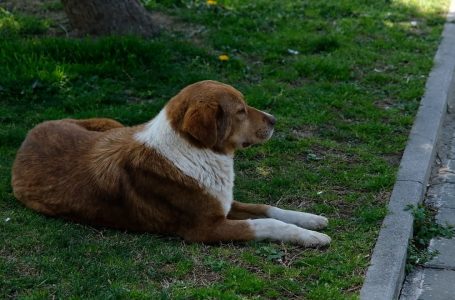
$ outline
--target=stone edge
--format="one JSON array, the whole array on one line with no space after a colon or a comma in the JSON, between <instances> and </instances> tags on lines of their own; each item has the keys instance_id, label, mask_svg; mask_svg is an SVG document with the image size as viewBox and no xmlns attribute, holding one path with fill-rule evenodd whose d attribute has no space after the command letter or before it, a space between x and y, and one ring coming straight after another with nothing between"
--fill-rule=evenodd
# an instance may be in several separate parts
<instances>
[{"instance_id":1,"label":"stone edge","mask_svg":"<svg viewBox=\"0 0 455 300\"><path fill-rule=\"evenodd\" d=\"M406 206L421 203L425 194L435 154L437 140L447 108L447 100L451 87L454 83L455 57L455 0L451 0L449 11L442 35L442 39L434 59L434 65L426 82L425 93L421 101L400 165L396 182L391 195L388 206L388 213L383 222L372 256L365 280L360 292L360 299L375 300L397 299L403 283L408 242L412 235L413 218L409 211L405 211Z\"/></svg>"}]
</instances>

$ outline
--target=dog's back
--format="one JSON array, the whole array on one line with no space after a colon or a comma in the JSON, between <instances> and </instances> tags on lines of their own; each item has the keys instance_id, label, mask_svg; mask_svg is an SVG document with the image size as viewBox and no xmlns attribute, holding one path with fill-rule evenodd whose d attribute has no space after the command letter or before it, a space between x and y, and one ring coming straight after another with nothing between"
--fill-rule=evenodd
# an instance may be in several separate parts
<instances>
[{"instance_id":1,"label":"dog's back","mask_svg":"<svg viewBox=\"0 0 455 300\"><path fill-rule=\"evenodd\" d=\"M50 216L59 216L78 221L85 221L89 223L95 219L99 225L113 226L110 221L116 214L124 216L120 196L107 195L88 165L87 166L88 156L92 155L93 146L105 135L104 131L122 125L116 122L110 125L105 123L90 122L93 126L87 128L88 122L72 120L46 121L38 125L29 132L18 152L12 169L12 186L15 197L28 207ZM109 206L109 216L105 216L105 206ZM104 202L102 198L109 198Z\"/></svg>"},{"instance_id":2,"label":"dog's back","mask_svg":"<svg viewBox=\"0 0 455 300\"><path fill-rule=\"evenodd\" d=\"M27 206L48 215L64 214L68 207L66 203L62 206L62 199L67 198L73 193L83 193L86 189L79 189L83 186L76 186L74 181L68 183L69 174L75 175L82 172L79 162L87 153L89 145L93 144L100 134L99 132L89 131L82 127L64 120L43 122L30 131L19 149L13 166L12 183L14 195ZM65 195L60 194L65 190Z\"/></svg>"}]
</instances>

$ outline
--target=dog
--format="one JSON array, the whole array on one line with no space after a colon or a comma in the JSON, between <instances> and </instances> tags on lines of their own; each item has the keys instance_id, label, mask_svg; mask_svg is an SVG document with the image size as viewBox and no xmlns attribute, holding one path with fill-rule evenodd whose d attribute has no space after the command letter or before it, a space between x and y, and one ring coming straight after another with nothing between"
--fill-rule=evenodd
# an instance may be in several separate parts
<instances>
[{"instance_id":1,"label":"dog","mask_svg":"<svg viewBox=\"0 0 455 300\"><path fill-rule=\"evenodd\" d=\"M132 127L125 127L117 121L101 118L80 120L70 119L47 121L38 125L29 132L17 153L12 170L12 186L15 197L26 206L43 214L90 225L179 236L187 241L210 243L229 241L271 240L289 242L309 247L327 246L331 240L329 236L315 231L326 226L328 221L325 217L301 212L286 210L264 204L246 204L233 200L234 172L234 151L265 142L272 136L276 119L271 115L247 105L242 94L232 86L214 81L201 81L185 87L167 103L157 116L147 123Z\"/></svg>"}]
</instances>

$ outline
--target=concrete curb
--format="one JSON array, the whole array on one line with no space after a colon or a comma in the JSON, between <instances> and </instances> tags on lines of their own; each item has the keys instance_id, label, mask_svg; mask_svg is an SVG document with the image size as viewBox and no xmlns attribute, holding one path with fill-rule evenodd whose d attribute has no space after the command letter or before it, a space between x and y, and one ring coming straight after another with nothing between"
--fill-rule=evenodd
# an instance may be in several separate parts
<instances>
[{"instance_id":1,"label":"concrete curb","mask_svg":"<svg viewBox=\"0 0 455 300\"><path fill-rule=\"evenodd\" d=\"M360 292L360 299L375 300L397 299L401 289L403 281L408 242L412 235L413 218L409 211L405 211L406 206L421 203L425 194L435 154L437 140L447 109L447 101L450 89L455 85L454 73L455 69L455 23L455 0L452 0L442 35L442 40L434 59L434 65L426 84L424 96L421 101L400 165L396 182L391 195L388 206L388 213L383 222L372 256L363 286Z\"/></svg>"}]
</instances>

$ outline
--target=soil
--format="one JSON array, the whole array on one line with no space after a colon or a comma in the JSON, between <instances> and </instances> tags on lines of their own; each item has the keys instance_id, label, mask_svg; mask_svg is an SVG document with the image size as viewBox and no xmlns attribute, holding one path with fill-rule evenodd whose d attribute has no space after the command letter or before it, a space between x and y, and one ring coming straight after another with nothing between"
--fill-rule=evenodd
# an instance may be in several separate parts
<instances>
[{"instance_id":1,"label":"soil","mask_svg":"<svg viewBox=\"0 0 455 300\"><path fill-rule=\"evenodd\" d=\"M60 1L52 0L8 0L2 1L0 0L0 7L15 14L31 16L41 19L49 20L51 24L47 35L54 36L74 36L73 31L70 26L69 21L64 11ZM152 18L165 30L172 34L180 34L197 42L200 39L200 35L205 32L205 28L202 26L198 26L182 22L173 17L167 15L159 11L151 11Z\"/></svg>"}]
</instances>

